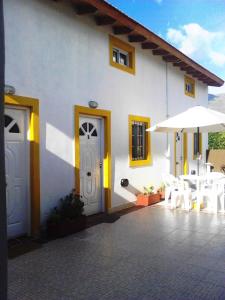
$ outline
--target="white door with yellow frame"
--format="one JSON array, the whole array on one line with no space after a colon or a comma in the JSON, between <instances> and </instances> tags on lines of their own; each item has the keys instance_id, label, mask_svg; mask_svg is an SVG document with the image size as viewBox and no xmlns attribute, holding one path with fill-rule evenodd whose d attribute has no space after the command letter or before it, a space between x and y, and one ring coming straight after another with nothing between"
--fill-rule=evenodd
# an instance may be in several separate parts
<instances>
[{"instance_id":1,"label":"white door with yellow frame","mask_svg":"<svg viewBox=\"0 0 225 300\"><path fill-rule=\"evenodd\" d=\"M5 148L6 185L7 216L7 223L8 238L14 238L19 236L28 234L30 225L29 208L30 203L29 190L29 181L30 177L29 172L29 166L30 162L29 155L29 142L27 137L28 133L28 125L29 111L23 108L13 107L6 107L5 110L4 120Z\"/></svg>"},{"instance_id":2,"label":"white door with yellow frame","mask_svg":"<svg viewBox=\"0 0 225 300\"><path fill-rule=\"evenodd\" d=\"M188 170L187 151L187 133L182 133L178 132L180 133L175 133L174 140L175 145L174 149L175 153L174 152L175 170L175 176L179 176L185 174L187 174Z\"/></svg>"},{"instance_id":3,"label":"white door with yellow frame","mask_svg":"<svg viewBox=\"0 0 225 300\"><path fill-rule=\"evenodd\" d=\"M102 176L103 168L103 133L103 121L101 118L93 117L81 116L79 120L79 129L80 151L80 191L82 198L84 202L84 212L86 215L90 215L102 212L104 209Z\"/></svg>"}]
</instances>

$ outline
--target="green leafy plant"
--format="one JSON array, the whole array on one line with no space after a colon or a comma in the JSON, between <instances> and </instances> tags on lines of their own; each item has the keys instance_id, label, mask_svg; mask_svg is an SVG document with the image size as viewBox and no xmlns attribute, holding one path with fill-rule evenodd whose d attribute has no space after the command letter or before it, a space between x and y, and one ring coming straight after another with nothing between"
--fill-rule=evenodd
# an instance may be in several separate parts
<instances>
[{"instance_id":1,"label":"green leafy plant","mask_svg":"<svg viewBox=\"0 0 225 300\"><path fill-rule=\"evenodd\" d=\"M47 220L48 223L60 223L61 219L61 216L59 211L57 207L54 207L54 208L50 214Z\"/></svg>"},{"instance_id":2,"label":"green leafy plant","mask_svg":"<svg viewBox=\"0 0 225 300\"><path fill-rule=\"evenodd\" d=\"M163 183L162 182L157 190L158 193L164 192L165 190L165 184Z\"/></svg>"},{"instance_id":3,"label":"green leafy plant","mask_svg":"<svg viewBox=\"0 0 225 300\"><path fill-rule=\"evenodd\" d=\"M77 194L75 190L72 190L72 192L64 197L60 199L60 205L52 210L47 221L49 223L59 223L63 221L64 220L73 220L77 218L83 214L84 206L84 202L81 200L82 196L78 194Z\"/></svg>"},{"instance_id":4,"label":"green leafy plant","mask_svg":"<svg viewBox=\"0 0 225 300\"><path fill-rule=\"evenodd\" d=\"M225 149L225 133L223 132L217 132L213 133L209 133L208 136L208 143L209 149Z\"/></svg>"},{"instance_id":5,"label":"green leafy plant","mask_svg":"<svg viewBox=\"0 0 225 300\"><path fill-rule=\"evenodd\" d=\"M154 187L155 186L151 185L147 187L144 187L144 195L149 195L154 194Z\"/></svg>"}]
</instances>

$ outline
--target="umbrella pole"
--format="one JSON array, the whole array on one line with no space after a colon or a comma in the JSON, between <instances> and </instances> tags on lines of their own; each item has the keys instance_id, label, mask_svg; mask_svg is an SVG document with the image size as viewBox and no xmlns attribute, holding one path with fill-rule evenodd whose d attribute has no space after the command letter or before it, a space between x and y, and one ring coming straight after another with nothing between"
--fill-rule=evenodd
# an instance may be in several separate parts
<instances>
[{"instance_id":1,"label":"umbrella pole","mask_svg":"<svg viewBox=\"0 0 225 300\"><path fill-rule=\"evenodd\" d=\"M199 127L197 127L197 174L199 177L199 166L200 160L199 162L200 154L200 136Z\"/></svg>"}]
</instances>

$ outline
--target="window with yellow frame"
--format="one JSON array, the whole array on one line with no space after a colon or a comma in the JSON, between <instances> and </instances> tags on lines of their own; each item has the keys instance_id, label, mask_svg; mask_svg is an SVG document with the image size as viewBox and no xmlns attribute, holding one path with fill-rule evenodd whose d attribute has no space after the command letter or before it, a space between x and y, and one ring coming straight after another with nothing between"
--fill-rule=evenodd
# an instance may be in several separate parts
<instances>
[{"instance_id":1,"label":"window with yellow frame","mask_svg":"<svg viewBox=\"0 0 225 300\"><path fill-rule=\"evenodd\" d=\"M195 96L195 80L187 76L186 75L184 79L185 83L184 81L185 94L188 96L190 96L194 98Z\"/></svg>"},{"instance_id":2,"label":"window with yellow frame","mask_svg":"<svg viewBox=\"0 0 225 300\"><path fill-rule=\"evenodd\" d=\"M129 115L129 163L131 167L142 166L148 165L151 164L150 138L150 133L145 130L150 127L150 118L146 117L137 116L131 115Z\"/></svg>"},{"instance_id":3,"label":"window with yellow frame","mask_svg":"<svg viewBox=\"0 0 225 300\"><path fill-rule=\"evenodd\" d=\"M127 43L115 37L110 35L109 37L109 41L110 61L110 65L114 67L132 74L135 74L135 48L130 45Z\"/></svg>"},{"instance_id":4,"label":"window with yellow frame","mask_svg":"<svg viewBox=\"0 0 225 300\"><path fill-rule=\"evenodd\" d=\"M198 148L198 137L197 133L194 133L193 136L193 159L196 160L197 158L198 152L197 154ZM199 154L202 155L202 133L199 133Z\"/></svg>"}]
</instances>

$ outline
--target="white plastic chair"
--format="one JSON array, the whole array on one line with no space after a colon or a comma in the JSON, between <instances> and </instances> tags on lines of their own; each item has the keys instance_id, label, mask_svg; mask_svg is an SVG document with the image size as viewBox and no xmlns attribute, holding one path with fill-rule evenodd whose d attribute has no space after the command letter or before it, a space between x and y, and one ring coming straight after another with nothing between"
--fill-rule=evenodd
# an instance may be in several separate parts
<instances>
[{"instance_id":1,"label":"white plastic chair","mask_svg":"<svg viewBox=\"0 0 225 300\"><path fill-rule=\"evenodd\" d=\"M164 174L162 177L164 185L165 185L165 205L169 205L169 199L171 198L171 194L176 191L178 190L178 179L174 176L171 174Z\"/></svg>"},{"instance_id":2,"label":"white plastic chair","mask_svg":"<svg viewBox=\"0 0 225 300\"><path fill-rule=\"evenodd\" d=\"M180 180L171 174L164 174L163 177L163 182L165 186L165 205L168 206L173 209L183 205L183 208L189 210L191 206L190 204L192 200L191 193L191 191L188 186L187 183L182 180ZM169 204L169 200L170 198L170 202Z\"/></svg>"},{"instance_id":3,"label":"white plastic chair","mask_svg":"<svg viewBox=\"0 0 225 300\"><path fill-rule=\"evenodd\" d=\"M188 211L190 211L192 208L192 204L193 200L196 196L196 194L192 189L187 181L183 180L180 180L179 189L180 198L181 200L181 204L182 208Z\"/></svg>"},{"instance_id":4,"label":"white plastic chair","mask_svg":"<svg viewBox=\"0 0 225 300\"><path fill-rule=\"evenodd\" d=\"M208 209L214 212L218 212L220 207L220 211L224 211L224 206L225 186L225 177L223 173L216 172L212 172L207 175L205 184L203 184L200 188L198 200L198 202L202 199L206 199Z\"/></svg>"}]
</instances>

